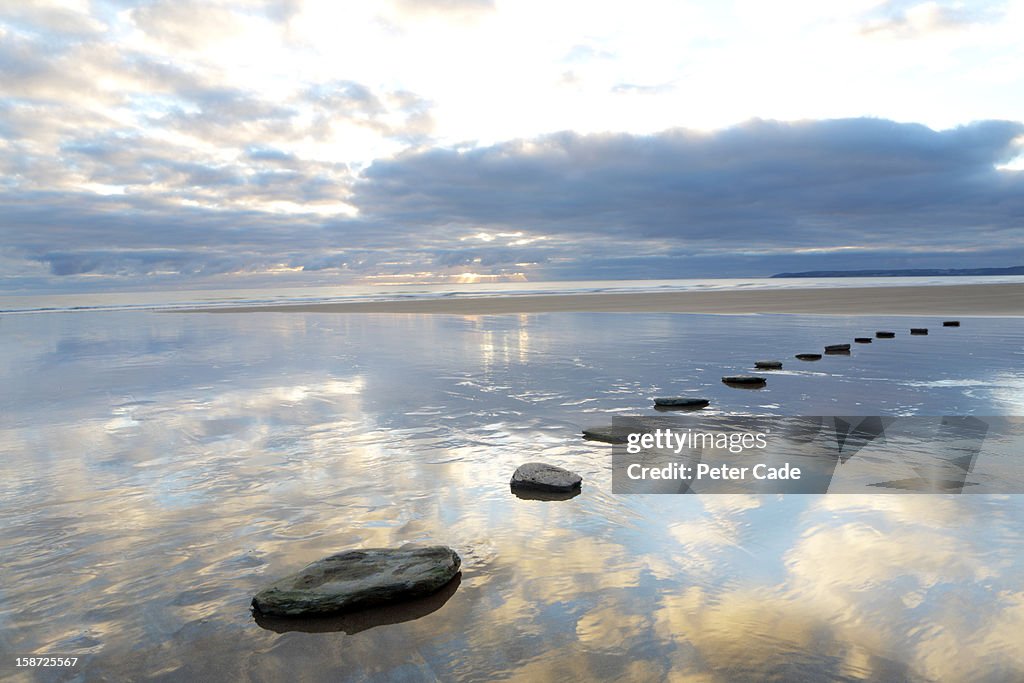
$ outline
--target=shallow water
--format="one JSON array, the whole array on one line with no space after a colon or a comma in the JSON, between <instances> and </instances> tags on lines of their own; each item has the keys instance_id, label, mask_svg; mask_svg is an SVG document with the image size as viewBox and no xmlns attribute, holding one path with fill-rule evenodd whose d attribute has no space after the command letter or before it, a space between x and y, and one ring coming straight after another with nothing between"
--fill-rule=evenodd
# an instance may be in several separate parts
<instances>
[{"instance_id":1,"label":"shallow water","mask_svg":"<svg viewBox=\"0 0 1024 683\"><path fill-rule=\"evenodd\" d=\"M1012 680L1024 677L1024 501L1020 495L789 495L628 496L611 494L610 446L580 439L581 426L610 422L612 415L649 414L652 396L692 392L712 398L711 414L1023 415L1024 409L1024 320L973 318L952 330L929 318L574 313L462 318L453 316L100 312L0 318L0 513L0 649L3 680L32 676L11 666L14 654L79 654L75 672L39 672L38 680L102 679L405 680L697 679L702 680ZM262 584L333 551L406 542L447 543L460 551L464 564L460 584L433 601L334 622L257 625L247 607ZM508 480L517 463L541 459L577 470L585 479L582 496L559 502L523 500L509 494ZM745 371L761 357L787 361L762 391L743 391L721 385L720 376ZM791 362L792 355L879 330L896 329L898 336L812 363ZM928 337L908 336L911 325L931 327Z\"/></svg>"},{"instance_id":2,"label":"shallow water","mask_svg":"<svg viewBox=\"0 0 1024 683\"><path fill-rule=\"evenodd\" d=\"M496 297L547 294L566 294L770 289L774 290L818 288L930 286L984 284L1024 284L1024 276L932 276L921 277L770 278L766 277L650 280L605 280L530 282L426 283L323 285L309 284L286 286L279 282L259 288L222 288L193 290L153 289L142 291L82 291L82 282L74 292L0 294L0 315L91 310L174 310L246 305L313 304L364 301L384 301L471 297Z\"/></svg>"}]
</instances>

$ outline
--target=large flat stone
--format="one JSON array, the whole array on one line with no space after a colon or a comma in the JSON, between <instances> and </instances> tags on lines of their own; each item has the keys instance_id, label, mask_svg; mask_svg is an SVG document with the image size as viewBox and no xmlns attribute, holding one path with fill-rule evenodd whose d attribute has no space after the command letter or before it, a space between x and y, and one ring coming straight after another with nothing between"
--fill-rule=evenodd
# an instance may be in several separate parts
<instances>
[{"instance_id":1,"label":"large flat stone","mask_svg":"<svg viewBox=\"0 0 1024 683\"><path fill-rule=\"evenodd\" d=\"M510 481L510 487L557 492L571 491L581 486L582 478L577 474L568 470L544 463L525 463L517 468Z\"/></svg>"},{"instance_id":2,"label":"large flat stone","mask_svg":"<svg viewBox=\"0 0 1024 683\"><path fill-rule=\"evenodd\" d=\"M400 548L372 548L342 552L314 562L300 571L279 580L263 589L253 598L252 605L257 613L278 616L304 616L332 614L392 603L429 594L441 588L455 577L461 564L460 556L448 546L404 546Z\"/></svg>"}]
</instances>

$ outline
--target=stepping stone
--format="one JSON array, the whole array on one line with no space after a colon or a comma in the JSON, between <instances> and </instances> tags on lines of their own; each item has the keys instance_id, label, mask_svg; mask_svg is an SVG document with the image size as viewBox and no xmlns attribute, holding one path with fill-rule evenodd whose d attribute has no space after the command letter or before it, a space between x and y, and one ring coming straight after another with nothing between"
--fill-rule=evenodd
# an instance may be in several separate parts
<instances>
[{"instance_id":1,"label":"stepping stone","mask_svg":"<svg viewBox=\"0 0 1024 683\"><path fill-rule=\"evenodd\" d=\"M711 402L707 399L701 398L679 397L655 397L654 402L655 406L660 407L683 408L691 408L696 409L706 407Z\"/></svg>"},{"instance_id":2,"label":"stepping stone","mask_svg":"<svg viewBox=\"0 0 1024 683\"><path fill-rule=\"evenodd\" d=\"M858 337L853 340L857 343L866 344L872 343L872 338L868 337Z\"/></svg>"},{"instance_id":3,"label":"stepping stone","mask_svg":"<svg viewBox=\"0 0 1024 683\"><path fill-rule=\"evenodd\" d=\"M795 355L795 359L796 358L803 361L816 361L822 359L822 354L814 353L800 353Z\"/></svg>"},{"instance_id":4,"label":"stepping stone","mask_svg":"<svg viewBox=\"0 0 1024 683\"><path fill-rule=\"evenodd\" d=\"M960 321L956 320L952 320L948 321L945 321L941 324L945 327L959 327L960 325Z\"/></svg>"},{"instance_id":5,"label":"stepping stone","mask_svg":"<svg viewBox=\"0 0 1024 683\"><path fill-rule=\"evenodd\" d=\"M531 462L519 466L514 473L510 481L510 486L514 489L519 488L555 492L564 492L571 491L581 486L582 478L577 474L568 470L544 463Z\"/></svg>"},{"instance_id":6,"label":"stepping stone","mask_svg":"<svg viewBox=\"0 0 1024 683\"><path fill-rule=\"evenodd\" d=\"M737 375L735 376L726 376L722 377L722 382L728 385L745 386L762 386L766 384L767 378L758 376L744 375Z\"/></svg>"},{"instance_id":7,"label":"stepping stone","mask_svg":"<svg viewBox=\"0 0 1024 683\"><path fill-rule=\"evenodd\" d=\"M583 427L582 432L583 438L587 440L598 441L606 443L617 444L627 443L628 437L632 430L624 427L602 426Z\"/></svg>"},{"instance_id":8,"label":"stepping stone","mask_svg":"<svg viewBox=\"0 0 1024 683\"><path fill-rule=\"evenodd\" d=\"M876 331L875 336L877 338L895 338L895 332L889 331Z\"/></svg>"},{"instance_id":9,"label":"stepping stone","mask_svg":"<svg viewBox=\"0 0 1024 683\"><path fill-rule=\"evenodd\" d=\"M915 335L928 335L928 328L910 328L910 334Z\"/></svg>"},{"instance_id":10,"label":"stepping stone","mask_svg":"<svg viewBox=\"0 0 1024 683\"><path fill-rule=\"evenodd\" d=\"M294 617L331 614L388 604L430 594L443 587L456 576L461 564L460 556L448 546L404 546L399 548L374 548L342 552L314 562L298 572L274 582L256 594L252 601L253 610L258 614Z\"/></svg>"},{"instance_id":11,"label":"stepping stone","mask_svg":"<svg viewBox=\"0 0 1024 683\"><path fill-rule=\"evenodd\" d=\"M776 360L763 360L759 361L756 361L754 365L756 369L781 369L783 366L783 362Z\"/></svg>"},{"instance_id":12,"label":"stepping stone","mask_svg":"<svg viewBox=\"0 0 1024 683\"><path fill-rule=\"evenodd\" d=\"M837 344L833 345L827 345L824 349L826 353L846 352L850 351L851 345L849 344Z\"/></svg>"}]
</instances>

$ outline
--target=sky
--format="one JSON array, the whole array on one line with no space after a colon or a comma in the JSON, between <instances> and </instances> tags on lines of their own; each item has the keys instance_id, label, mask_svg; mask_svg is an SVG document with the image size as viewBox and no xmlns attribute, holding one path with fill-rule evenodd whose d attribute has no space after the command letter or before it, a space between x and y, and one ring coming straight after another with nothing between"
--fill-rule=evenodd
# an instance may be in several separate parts
<instances>
[{"instance_id":1,"label":"sky","mask_svg":"<svg viewBox=\"0 0 1024 683\"><path fill-rule=\"evenodd\" d=\"M902 0L652 2L609 3L478 0L251 0L59 1L0 0L0 292L286 284L375 284L759 276L782 271L825 269L995 267L1024 263L1024 0L959 2Z\"/></svg>"}]
</instances>

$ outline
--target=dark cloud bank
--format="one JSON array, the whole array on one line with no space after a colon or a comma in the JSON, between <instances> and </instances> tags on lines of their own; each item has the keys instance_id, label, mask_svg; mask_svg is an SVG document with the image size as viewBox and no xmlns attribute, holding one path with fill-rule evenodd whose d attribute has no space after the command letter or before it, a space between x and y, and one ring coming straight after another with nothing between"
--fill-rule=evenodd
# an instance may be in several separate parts
<instances>
[{"instance_id":1,"label":"dark cloud bank","mask_svg":"<svg viewBox=\"0 0 1024 683\"><path fill-rule=\"evenodd\" d=\"M284 265L343 279L368 275L463 269L487 273L525 272L531 279L744 276L791 270L884 267L974 267L1024 264L1024 174L996 168L1021 154L1024 123L988 120L945 131L873 118L785 123L758 120L713 133L673 130L650 136L564 133L482 147L452 149L420 146L392 159L375 161L360 174L331 174L344 187L324 188L307 182L324 174L312 164L268 149L252 148L247 161L280 168L280 183L302 196L339 195L359 209L359 217L326 219L312 215L288 216L237 210L184 209L169 197L106 197L63 191L26 190L8 182L1 196L5 285L69 282L82 274L105 274L131 280L155 273L190 276L249 271ZM117 155L104 155L102 141L67 142L68 153L88 158L88 170L109 183L138 168L124 169ZM263 196L272 190L236 182L230 169L206 169L211 184ZM373 94L349 86L341 91L346 107L373 109ZM163 180L169 184L203 182L203 168L183 166ZM483 232L503 235L486 242L469 236ZM122 154L136 158L128 139Z\"/></svg>"}]
</instances>

